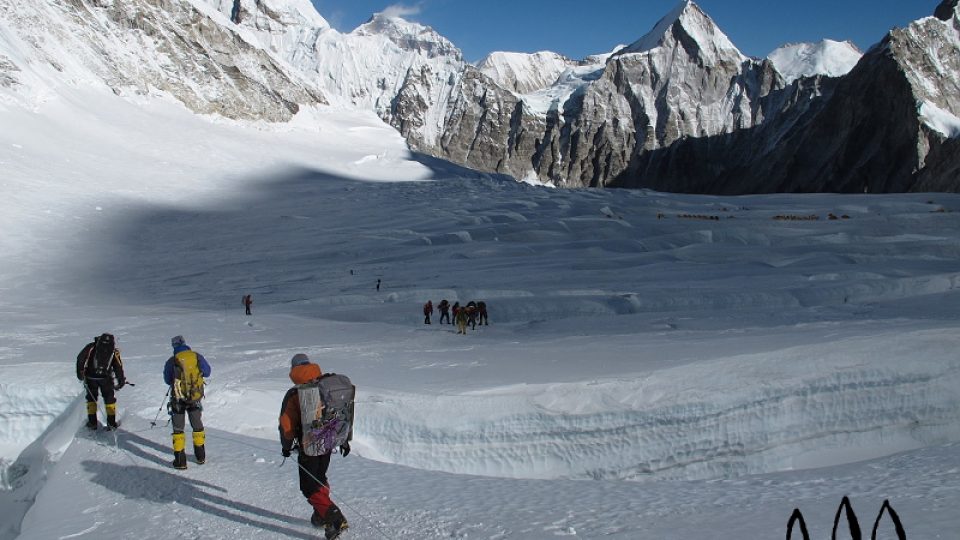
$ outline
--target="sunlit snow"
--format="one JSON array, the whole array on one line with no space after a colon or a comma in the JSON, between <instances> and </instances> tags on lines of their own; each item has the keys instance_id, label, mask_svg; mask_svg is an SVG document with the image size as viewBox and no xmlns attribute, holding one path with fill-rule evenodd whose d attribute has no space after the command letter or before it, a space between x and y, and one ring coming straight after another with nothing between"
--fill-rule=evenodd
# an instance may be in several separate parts
<instances>
[{"instance_id":1,"label":"sunlit snow","mask_svg":"<svg viewBox=\"0 0 960 540\"><path fill-rule=\"evenodd\" d=\"M950 138L956 138L960 137L960 118L947 111L944 110L929 102L923 102L920 106L920 115L925 124L929 126L938 132Z\"/></svg>"},{"instance_id":2,"label":"sunlit snow","mask_svg":"<svg viewBox=\"0 0 960 540\"><path fill-rule=\"evenodd\" d=\"M826 39L816 43L808 43L790 44L779 48L767 56L788 84L802 77L808 77L820 74L832 77L839 77L848 74L862 57L862 53L851 42L842 42Z\"/></svg>"},{"instance_id":3,"label":"sunlit snow","mask_svg":"<svg viewBox=\"0 0 960 540\"><path fill-rule=\"evenodd\" d=\"M241 123L194 115L172 100L141 96L133 103L80 81L83 71L68 65L71 83L60 83L47 64L24 62L16 85L0 88L0 169L6 207L0 215L0 539L316 538L291 460L282 465L275 427L292 354L305 351L326 370L349 375L359 388L353 455L334 458L329 474L335 498L353 525L345 538L512 538L737 539L782 538L792 509L800 507L815 538L827 538L840 499L848 495L868 529L885 498L897 509L911 539L949 537L960 528L960 362L960 292L960 196L947 194L865 195L676 196L646 191L552 189L484 175L409 152L399 134L368 111L302 108L290 124ZM209 462L173 471L161 369L179 333L213 365L205 405ZM86 433L74 361L84 344L103 331L116 333L131 385L118 394L122 428L117 433ZM449 325L423 324L420 305L440 301L486 300L492 323L458 336ZM243 316L243 294L253 294L253 316Z\"/></svg>"}]
</instances>

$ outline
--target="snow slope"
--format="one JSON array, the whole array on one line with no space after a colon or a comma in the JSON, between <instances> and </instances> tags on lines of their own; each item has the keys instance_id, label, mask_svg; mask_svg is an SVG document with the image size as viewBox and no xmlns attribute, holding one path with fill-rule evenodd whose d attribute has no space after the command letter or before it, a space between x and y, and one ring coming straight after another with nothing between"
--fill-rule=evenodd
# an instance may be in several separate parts
<instances>
[{"instance_id":1,"label":"snow slope","mask_svg":"<svg viewBox=\"0 0 960 540\"><path fill-rule=\"evenodd\" d=\"M960 196L941 194L890 196L671 196L645 191L549 190L492 178L409 153L399 136L371 113L303 108L290 125L254 124L198 117L168 99L125 100L79 83L54 88L26 108L11 98L0 112L0 158L7 209L0 217L0 405L2 538L313 538L292 461L281 466L275 424L292 354L305 351L326 370L348 374L359 387L354 453L330 466L333 494L353 524L350 538L781 538L791 511L801 508L815 537L826 537L840 498L848 494L867 529L884 498L891 500L912 538L947 538L960 527L960 364L957 360ZM203 415L209 432L208 464L172 471L161 368L178 333L214 364ZM79 385L73 374L75 355L91 337L107 330L117 335L132 386L119 392L120 432L84 433ZM488 301L492 323L461 336L444 324L423 325L420 305L438 299ZM240 297L252 293L254 316L243 316Z\"/></svg>"},{"instance_id":2,"label":"snow slope","mask_svg":"<svg viewBox=\"0 0 960 540\"><path fill-rule=\"evenodd\" d=\"M544 89L554 84L562 73L568 69L577 65L577 63L556 53L545 51L530 54L526 53L502 52L492 52L477 65L480 71L491 78L500 86L519 94L525 94Z\"/></svg>"},{"instance_id":3,"label":"snow slope","mask_svg":"<svg viewBox=\"0 0 960 540\"><path fill-rule=\"evenodd\" d=\"M817 43L810 43L790 44L779 48L769 54L767 58L772 62L787 84L791 83L797 79L817 75L826 75L832 77L839 77L848 74L861 58L862 54L856 46L850 42L841 42L825 39Z\"/></svg>"}]
</instances>

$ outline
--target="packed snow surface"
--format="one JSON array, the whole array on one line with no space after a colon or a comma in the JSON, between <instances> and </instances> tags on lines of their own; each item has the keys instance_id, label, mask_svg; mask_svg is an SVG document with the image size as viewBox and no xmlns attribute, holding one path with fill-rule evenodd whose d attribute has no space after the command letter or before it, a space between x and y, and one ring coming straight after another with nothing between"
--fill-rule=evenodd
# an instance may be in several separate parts
<instances>
[{"instance_id":1,"label":"packed snow surface","mask_svg":"<svg viewBox=\"0 0 960 540\"><path fill-rule=\"evenodd\" d=\"M348 538L779 538L793 509L801 508L815 537L826 538L840 499L847 494L866 523L889 498L913 538L947 538L960 527L960 477L960 333L960 196L943 194L884 196L791 195L725 198L622 191L545 189L474 173L408 152L400 136L371 114L341 109L303 109L289 125L251 125L194 116L169 99L131 102L79 85L61 85L5 101L0 114L0 162L6 204L0 219L0 448L3 452L0 538L315 538L292 461L282 462L275 427L293 353L306 352L326 371L348 374L359 389L353 454L334 458L329 474L334 496L352 523ZM209 462L173 471L161 370L177 333L213 364L204 407ZM86 433L80 384L74 377L75 355L95 334L115 333L131 385L119 391L120 431ZM422 304L486 300L491 322L458 336L450 325L423 324ZM253 316L243 316L242 295L253 294Z\"/></svg>"}]
</instances>

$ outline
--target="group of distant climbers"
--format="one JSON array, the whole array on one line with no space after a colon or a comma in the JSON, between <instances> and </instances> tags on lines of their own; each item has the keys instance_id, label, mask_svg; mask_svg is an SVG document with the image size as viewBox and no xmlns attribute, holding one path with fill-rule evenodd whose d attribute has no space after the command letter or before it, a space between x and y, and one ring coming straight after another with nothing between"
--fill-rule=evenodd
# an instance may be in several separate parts
<instances>
[{"instance_id":1,"label":"group of distant climbers","mask_svg":"<svg viewBox=\"0 0 960 540\"><path fill-rule=\"evenodd\" d=\"M486 303L483 301L469 301L465 306L461 306L458 300L451 306L447 299L443 299L437 306L440 316L439 324L443 324L445 319L448 324L456 324L458 330L457 334L466 334L466 329L469 325L473 330L478 325L488 325L488 316ZM431 317L434 312L434 307L430 299L423 305L424 324L431 324ZM451 310L453 315L452 323L451 320Z\"/></svg>"}]
</instances>

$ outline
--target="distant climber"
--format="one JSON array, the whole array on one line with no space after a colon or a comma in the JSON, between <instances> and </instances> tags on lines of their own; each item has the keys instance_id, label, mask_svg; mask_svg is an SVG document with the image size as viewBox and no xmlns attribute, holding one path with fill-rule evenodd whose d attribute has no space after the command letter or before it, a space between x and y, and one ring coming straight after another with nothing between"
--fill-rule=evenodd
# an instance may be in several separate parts
<instances>
[{"instance_id":1,"label":"distant climber","mask_svg":"<svg viewBox=\"0 0 960 540\"><path fill-rule=\"evenodd\" d=\"M480 301L477 303L478 317L478 324L483 325L488 325L488 320L487 307L485 301Z\"/></svg>"},{"instance_id":2,"label":"distant climber","mask_svg":"<svg viewBox=\"0 0 960 540\"><path fill-rule=\"evenodd\" d=\"M478 312L478 308L476 302L471 301L466 305L465 309L467 317L467 322L471 327L471 329L475 329L476 325L476 320Z\"/></svg>"},{"instance_id":3,"label":"distant climber","mask_svg":"<svg viewBox=\"0 0 960 540\"><path fill-rule=\"evenodd\" d=\"M442 299L438 305L438 309L440 314L439 324L443 324L445 318L448 324L452 324L450 318L450 314L449 312L450 308L450 304L446 299Z\"/></svg>"},{"instance_id":4,"label":"distant climber","mask_svg":"<svg viewBox=\"0 0 960 540\"><path fill-rule=\"evenodd\" d=\"M430 318L434 311L434 308L431 300L428 300L423 307L423 313L425 317L424 324L431 324Z\"/></svg>"},{"instance_id":5,"label":"distant climber","mask_svg":"<svg viewBox=\"0 0 960 540\"><path fill-rule=\"evenodd\" d=\"M466 329L468 321L468 317L466 309L455 306L455 314L454 318L457 328L457 334L466 334Z\"/></svg>"},{"instance_id":6,"label":"distant climber","mask_svg":"<svg viewBox=\"0 0 960 540\"><path fill-rule=\"evenodd\" d=\"M242 301L243 306L244 304L245 310L245 315L252 315L251 308L253 302L252 299L252 295L248 294L243 296Z\"/></svg>"}]
</instances>

